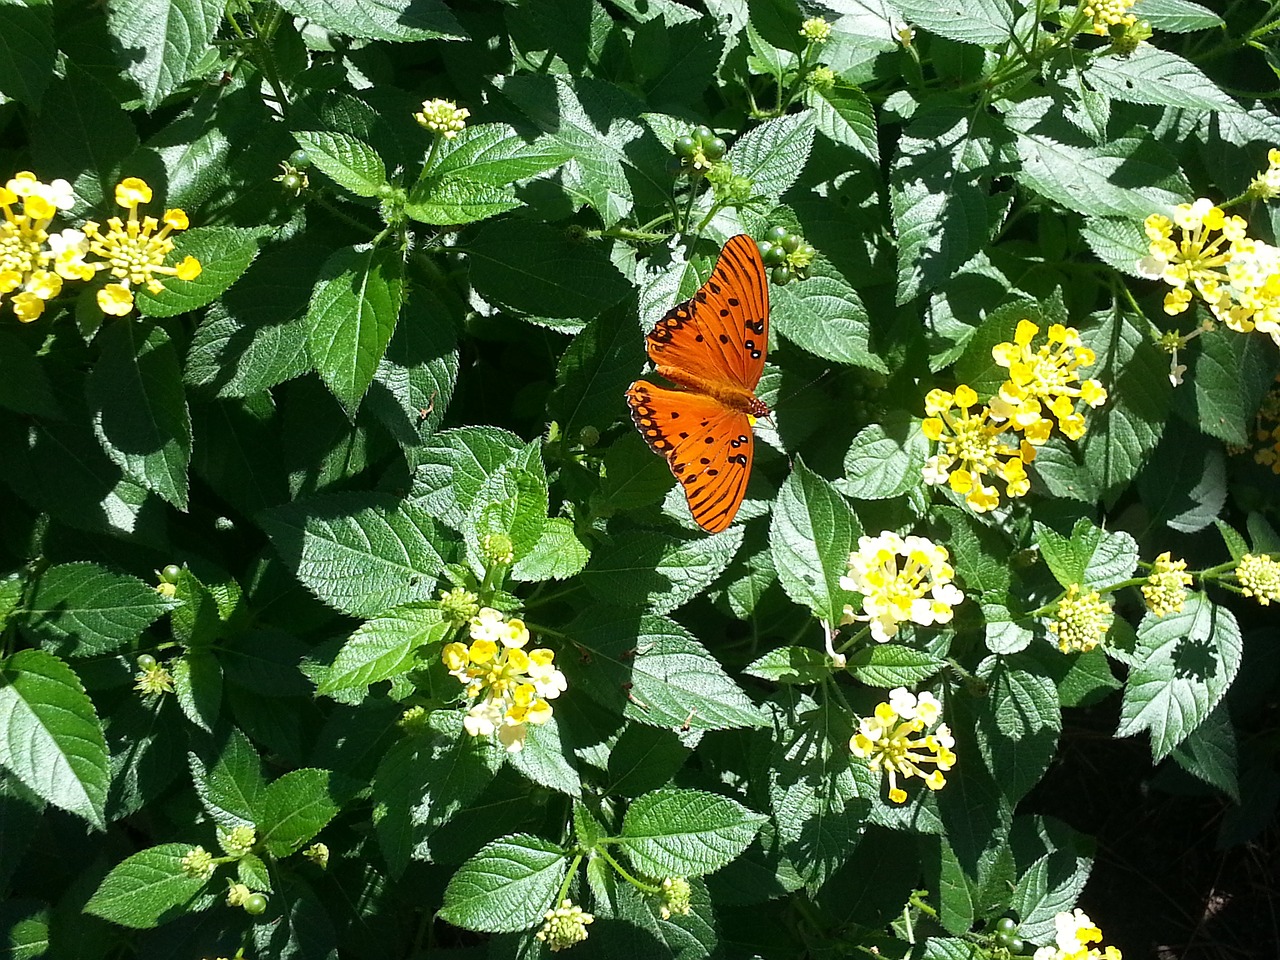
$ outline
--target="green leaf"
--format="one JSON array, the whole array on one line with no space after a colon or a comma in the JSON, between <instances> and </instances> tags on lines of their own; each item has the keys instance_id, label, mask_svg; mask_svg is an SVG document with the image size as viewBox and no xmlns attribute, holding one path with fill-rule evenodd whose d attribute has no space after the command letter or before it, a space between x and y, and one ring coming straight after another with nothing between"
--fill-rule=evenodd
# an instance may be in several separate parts
<instances>
[{"instance_id":1,"label":"green leaf","mask_svg":"<svg viewBox=\"0 0 1280 960\"><path fill-rule=\"evenodd\" d=\"M530 781L578 799L582 796L582 782L568 749L562 741L560 729L556 719L552 717L546 724L529 726L523 748L510 756L509 761L514 768Z\"/></svg>"},{"instance_id":2,"label":"green leaf","mask_svg":"<svg viewBox=\"0 0 1280 960\"><path fill-rule=\"evenodd\" d=\"M35 343L29 344L13 331L3 329L0 333L0 406L19 413L55 419L62 415L49 379L33 351Z\"/></svg>"},{"instance_id":3,"label":"green leaf","mask_svg":"<svg viewBox=\"0 0 1280 960\"><path fill-rule=\"evenodd\" d=\"M462 531L478 493L488 478L525 446L524 442L514 434L498 428L477 426L452 429L436 434L418 453L418 466L415 474L412 494L414 502L455 530Z\"/></svg>"},{"instance_id":4,"label":"green leaf","mask_svg":"<svg viewBox=\"0 0 1280 960\"><path fill-rule=\"evenodd\" d=\"M986 181L991 174L996 132L982 114L974 115L972 109L940 99L925 102L904 129L890 179L889 193L894 229L898 239L898 273L897 302L901 304L943 283L976 254L986 239L998 205L990 198Z\"/></svg>"},{"instance_id":5,"label":"green leaf","mask_svg":"<svg viewBox=\"0 0 1280 960\"><path fill-rule=\"evenodd\" d=\"M396 741L381 759L373 779L374 823L380 847L394 877L403 873L411 857L426 858L430 855L429 838L469 805L489 785L506 758L506 753L493 739L474 737L464 731L460 711L434 711L428 716L429 730L423 735L408 736Z\"/></svg>"},{"instance_id":6,"label":"green leaf","mask_svg":"<svg viewBox=\"0 0 1280 960\"><path fill-rule=\"evenodd\" d=\"M1102 145L1081 146L1054 138L1055 134L1070 135L1066 128L1056 129L1051 124L1048 128L1032 127L1016 132L1016 151L1022 166L1013 174L1020 184L1067 209L1091 216L1117 216L1141 220L1151 213L1164 211L1191 196L1190 188L1171 155L1152 140L1138 137L1119 138Z\"/></svg>"},{"instance_id":7,"label":"green leaf","mask_svg":"<svg viewBox=\"0 0 1280 960\"><path fill-rule=\"evenodd\" d=\"M1102 328L1086 332L1088 345L1096 350L1098 358L1095 366L1080 375L1098 378L1108 389L1108 400L1101 408L1087 413L1088 432L1080 443L1085 465L1093 476L1098 487L1109 500L1118 496L1134 478L1157 446L1168 418L1173 389L1168 379L1168 357L1155 345L1150 322L1134 314L1114 310L1100 316Z\"/></svg>"},{"instance_id":8,"label":"green leaf","mask_svg":"<svg viewBox=\"0 0 1280 960\"><path fill-rule=\"evenodd\" d=\"M1216 331L1205 333L1197 339L1201 350L1193 354L1186 380L1192 385L1195 410L1202 431L1227 443L1248 447L1251 443L1255 427L1254 415L1262 398L1270 387L1276 372L1275 350L1262 338L1243 336L1220 326Z\"/></svg>"},{"instance_id":9,"label":"green leaf","mask_svg":"<svg viewBox=\"0 0 1280 960\"><path fill-rule=\"evenodd\" d=\"M151 111L195 74L205 60L225 6L216 0L121 0L111 4L106 10L108 29L119 45L124 67L138 84L146 107Z\"/></svg>"},{"instance_id":10,"label":"green leaf","mask_svg":"<svg viewBox=\"0 0 1280 960\"><path fill-rule=\"evenodd\" d=\"M1201 594L1188 597L1181 612L1158 618L1148 614L1139 626L1134 661L1125 688L1117 736L1132 736L1144 730L1150 731L1153 759L1158 761L1167 756L1207 718L1220 701L1239 670L1242 651L1241 633L1233 615L1225 608L1213 604Z\"/></svg>"},{"instance_id":11,"label":"green leaf","mask_svg":"<svg viewBox=\"0 0 1280 960\"><path fill-rule=\"evenodd\" d=\"M174 607L174 602L162 596L152 587L132 576L114 573L96 564L84 562L51 566L41 574L25 604L22 619L22 628L61 656L89 656L109 652L137 639L143 630Z\"/></svg>"},{"instance_id":12,"label":"green leaf","mask_svg":"<svg viewBox=\"0 0 1280 960\"><path fill-rule=\"evenodd\" d=\"M22 102L34 109L38 107L42 96L54 74L55 48L52 4L43 0L0 0L0 94Z\"/></svg>"},{"instance_id":13,"label":"green leaf","mask_svg":"<svg viewBox=\"0 0 1280 960\"><path fill-rule=\"evenodd\" d=\"M512 579L523 582L537 582L551 579L562 580L574 576L584 568L590 557L589 551L576 534L572 522L562 518L549 518L545 522L539 539L530 550L517 560L511 571Z\"/></svg>"},{"instance_id":14,"label":"green leaf","mask_svg":"<svg viewBox=\"0 0 1280 960\"><path fill-rule=\"evenodd\" d=\"M937 4L928 0L894 0L894 8L911 24L952 40L994 47L1004 45L1013 34L1014 12L1007 0L976 0L964 3Z\"/></svg>"},{"instance_id":15,"label":"green leaf","mask_svg":"<svg viewBox=\"0 0 1280 960\"><path fill-rule=\"evenodd\" d=\"M222 738L209 742L209 757L193 751L190 757L194 785L201 802L214 820L225 830L240 826L254 826L262 804L261 799L266 790L260 759L250 740L238 728L230 727Z\"/></svg>"},{"instance_id":16,"label":"green leaf","mask_svg":"<svg viewBox=\"0 0 1280 960\"><path fill-rule=\"evenodd\" d=\"M357 687L367 688L371 685L404 674L418 665L418 652L427 645L442 642L453 629L435 604L415 603L400 606L362 624L344 643L317 689L317 693L321 695Z\"/></svg>"},{"instance_id":17,"label":"green leaf","mask_svg":"<svg viewBox=\"0 0 1280 960\"><path fill-rule=\"evenodd\" d=\"M815 134L814 119L811 110L767 120L745 134L735 143L726 156L736 175L749 177L753 181L753 195L776 201L796 182L805 166L812 148Z\"/></svg>"},{"instance_id":18,"label":"green leaf","mask_svg":"<svg viewBox=\"0 0 1280 960\"><path fill-rule=\"evenodd\" d=\"M672 731L636 724L626 726L609 754L607 794L615 796L633 797L665 786L689 757L691 750ZM575 815L581 806L575 803ZM583 831L579 828L580 837Z\"/></svg>"},{"instance_id":19,"label":"green leaf","mask_svg":"<svg viewBox=\"0 0 1280 960\"><path fill-rule=\"evenodd\" d=\"M463 225L486 219L522 206L511 188L455 178L439 178L432 176L419 181L404 208L406 215L420 222L431 225Z\"/></svg>"},{"instance_id":20,"label":"green leaf","mask_svg":"<svg viewBox=\"0 0 1280 960\"><path fill-rule=\"evenodd\" d=\"M1103 56L1092 59L1084 73L1085 81L1096 90L1116 100L1133 103L1178 107L1194 110L1214 110L1239 111L1240 107L1196 66L1178 55L1153 44L1143 43L1127 56Z\"/></svg>"},{"instance_id":21,"label":"green leaf","mask_svg":"<svg viewBox=\"0 0 1280 960\"><path fill-rule=\"evenodd\" d=\"M203 891L210 881L186 875L180 862L193 848L192 844L168 843L146 849L134 854L113 868L84 907L85 911L120 925L135 928L152 928L187 913L208 909L216 897Z\"/></svg>"},{"instance_id":22,"label":"green leaf","mask_svg":"<svg viewBox=\"0 0 1280 960\"><path fill-rule=\"evenodd\" d=\"M1086 217L1080 231L1082 237L1096 256L1109 266L1129 276L1137 278L1142 276L1137 269L1138 262L1149 254L1150 241L1146 238L1141 221L1129 218Z\"/></svg>"},{"instance_id":23,"label":"green leaf","mask_svg":"<svg viewBox=\"0 0 1280 960\"><path fill-rule=\"evenodd\" d=\"M890 411L881 423L870 424L857 434L844 458L845 478L836 482L837 488L847 496L861 500L885 499L901 495L918 487L921 482L921 472L928 457L930 443L921 430L921 420L902 411Z\"/></svg>"},{"instance_id":24,"label":"green leaf","mask_svg":"<svg viewBox=\"0 0 1280 960\"><path fill-rule=\"evenodd\" d=\"M0 941L6 945L5 960L34 960L47 954L50 944L50 907L39 900L10 898L0 908Z\"/></svg>"},{"instance_id":25,"label":"green leaf","mask_svg":"<svg viewBox=\"0 0 1280 960\"><path fill-rule=\"evenodd\" d=\"M102 349L98 360L86 381L86 392L96 433L109 459L130 477L185 512L188 500L187 470L191 454L191 427L176 349L162 328L126 320L108 325L99 338Z\"/></svg>"},{"instance_id":26,"label":"green leaf","mask_svg":"<svg viewBox=\"0 0 1280 960\"><path fill-rule=\"evenodd\" d=\"M1218 519L1215 523L1224 541L1232 560L1238 563L1249 550L1248 545L1242 536L1233 528Z\"/></svg>"},{"instance_id":27,"label":"green leaf","mask_svg":"<svg viewBox=\"0 0 1280 960\"><path fill-rule=\"evenodd\" d=\"M8 658L0 671L0 730L5 731L0 743L0 764L45 801L79 816L100 829L105 828L104 807L108 783L108 761L106 745L95 709L76 674L58 658L44 651L22 650Z\"/></svg>"},{"instance_id":28,"label":"green leaf","mask_svg":"<svg viewBox=\"0 0 1280 960\"><path fill-rule=\"evenodd\" d=\"M258 818L258 837L273 856L283 857L293 853L313 838L341 809L340 799L333 791L330 770L304 768L287 773L270 784L260 798L260 812Z\"/></svg>"},{"instance_id":29,"label":"green leaf","mask_svg":"<svg viewBox=\"0 0 1280 960\"><path fill-rule=\"evenodd\" d=\"M136 301L140 315L150 317L170 317L189 312L209 304L231 287L246 271L258 251L258 240L252 232L232 227L208 226L174 234L174 252L167 258L171 265L176 265L189 255L195 257L202 265L201 274L193 280L185 281L174 277L165 279L165 289L154 295L144 287L137 290Z\"/></svg>"},{"instance_id":30,"label":"green leaf","mask_svg":"<svg viewBox=\"0 0 1280 960\"><path fill-rule=\"evenodd\" d=\"M326 263L315 289L305 318L308 351L322 379L352 419L372 381L394 332L402 303L403 263L398 253L392 249L371 247L364 249L352 247L338 250Z\"/></svg>"},{"instance_id":31,"label":"green leaf","mask_svg":"<svg viewBox=\"0 0 1280 960\"><path fill-rule=\"evenodd\" d=\"M1036 541L1053 575L1064 589L1075 583L1085 588L1105 588L1129 578L1136 568L1138 555L1137 544L1128 533L1104 531L1084 517L1076 522L1069 540L1037 521L1035 525Z\"/></svg>"},{"instance_id":32,"label":"green leaf","mask_svg":"<svg viewBox=\"0 0 1280 960\"><path fill-rule=\"evenodd\" d=\"M946 665L946 661L927 652L902 645L889 643L862 647L849 658L848 667L856 678L869 686L887 689L899 686L914 687L938 673Z\"/></svg>"},{"instance_id":33,"label":"green leaf","mask_svg":"<svg viewBox=\"0 0 1280 960\"><path fill-rule=\"evenodd\" d=\"M382 494L331 494L270 509L259 516L258 521L289 568L323 602L354 617L372 617L406 602L431 599L434 583L444 567L445 542L432 516L423 507Z\"/></svg>"},{"instance_id":34,"label":"green leaf","mask_svg":"<svg viewBox=\"0 0 1280 960\"><path fill-rule=\"evenodd\" d=\"M313 165L340 185L360 197L377 197L387 189L387 173L382 160L373 148L358 138L344 133L327 131L297 130L293 135L298 144L306 153Z\"/></svg>"},{"instance_id":35,"label":"green leaf","mask_svg":"<svg viewBox=\"0 0 1280 960\"><path fill-rule=\"evenodd\" d=\"M870 100L861 89L837 81L832 87L811 89L805 93L805 104L812 108L816 129L834 142L850 147L873 161L879 161L879 148L875 116Z\"/></svg>"},{"instance_id":36,"label":"green leaf","mask_svg":"<svg viewBox=\"0 0 1280 960\"><path fill-rule=\"evenodd\" d=\"M285 0L280 5L287 10L335 33L356 38L402 42L437 39L462 40L468 38L466 33L442 0Z\"/></svg>"},{"instance_id":37,"label":"green leaf","mask_svg":"<svg viewBox=\"0 0 1280 960\"><path fill-rule=\"evenodd\" d=\"M564 630L587 659L572 657L557 660L573 689L581 689L607 709L639 722L660 727L687 727L692 730L711 730L758 726L764 723L758 710L717 661L684 627L665 617L627 613L599 605L584 612Z\"/></svg>"},{"instance_id":38,"label":"green leaf","mask_svg":"<svg viewBox=\"0 0 1280 960\"><path fill-rule=\"evenodd\" d=\"M1143 0L1141 11L1141 18L1149 23L1153 29L1160 32L1185 33L1222 26L1224 22L1220 16L1209 9L1189 0Z\"/></svg>"},{"instance_id":39,"label":"green leaf","mask_svg":"<svg viewBox=\"0 0 1280 960\"><path fill-rule=\"evenodd\" d=\"M778 683L807 685L822 683L830 677L832 672L831 660L824 652L808 647L789 646L776 648L760 657L743 670L745 674Z\"/></svg>"},{"instance_id":40,"label":"green leaf","mask_svg":"<svg viewBox=\"0 0 1280 960\"><path fill-rule=\"evenodd\" d=\"M706 589L725 569L742 543L742 527L734 527L715 535L674 536L654 531L638 531L598 547L578 579L596 599L621 606L641 607L653 613L666 613L681 606Z\"/></svg>"},{"instance_id":41,"label":"green leaf","mask_svg":"<svg viewBox=\"0 0 1280 960\"><path fill-rule=\"evenodd\" d=\"M541 455L541 440L535 440L524 447L489 476L477 492L466 527L468 546L481 576L485 566L482 546L483 538L490 535L505 535L510 539L515 560L521 560L537 546L547 519L549 496L545 468Z\"/></svg>"},{"instance_id":42,"label":"green leaf","mask_svg":"<svg viewBox=\"0 0 1280 960\"><path fill-rule=\"evenodd\" d=\"M989 683L986 702L990 705L996 728L1002 734L1012 740L1022 740L1042 730L1059 731L1062 725L1059 703L1054 683L1050 678L1012 667L1005 660L995 660L990 671L979 674Z\"/></svg>"},{"instance_id":43,"label":"green leaf","mask_svg":"<svg viewBox=\"0 0 1280 960\"><path fill-rule=\"evenodd\" d=\"M592 318L630 294L630 286L600 245L576 243L567 238L563 229L549 224L528 221L505 222L479 226L469 245L472 283L485 298L534 316L560 318Z\"/></svg>"},{"instance_id":44,"label":"green leaf","mask_svg":"<svg viewBox=\"0 0 1280 960\"><path fill-rule=\"evenodd\" d=\"M673 789L652 792L634 800L629 807L623 822L621 842L631 862L644 874L655 877L677 876L694 877L714 872L735 859L750 845L765 818L731 799L702 791Z\"/></svg>"},{"instance_id":45,"label":"green leaf","mask_svg":"<svg viewBox=\"0 0 1280 960\"><path fill-rule=\"evenodd\" d=\"M546 910L551 906L567 867L566 852L555 844L527 834L516 834L489 843L458 869L447 886L439 916L454 925L481 932L517 932L539 925Z\"/></svg>"},{"instance_id":46,"label":"green leaf","mask_svg":"<svg viewBox=\"0 0 1280 960\"><path fill-rule=\"evenodd\" d=\"M192 723L208 732L212 732L220 716L223 691L223 677L221 667L216 657L209 652L190 652L170 663L176 699L183 712Z\"/></svg>"},{"instance_id":47,"label":"green leaf","mask_svg":"<svg viewBox=\"0 0 1280 960\"><path fill-rule=\"evenodd\" d=\"M862 533L860 525L848 503L830 482L809 470L797 456L793 470L780 491L774 506L770 530L770 548L779 580L789 596L831 626L840 623L849 594L838 582L847 573L848 559Z\"/></svg>"},{"instance_id":48,"label":"green leaf","mask_svg":"<svg viewBox=\"0 0 1280 960\"><path fill-rule=\"evenodd\" d=\"M601 431L614 423L624 406L623 395L630 382L635 379L645 360L643 341L637 334L630 311L607 310L587 324L560 357L556 374L556 388L548 401L548 415L560 424L563 436L575 441L583 427L591 426Z\"/></svg>"},{"instance_id":49,"label":"green leaf","mask_svg":"<svg viewBox=\"0 0 1280 960\"><path fill-rule=\"evenodd\" d=\"M1238 779L1237 740L1230 716L1224 705L1219 705L1171 754L1174 761L1185 770L1227 794L1236 802L1240 803L1240 789Z\"/></svg>"},{"instance_id":50,"label":"green leaf","mask_svg":"<svg viewBox=\"0 0 1280 960\"><path fill-rule=\"evenodd\" d=\"M443 420L457 384L460 362L456 333L444 307L431 291L410 286L397 329L379 366L367 402L374 414L407 446L417 446L421 437L435 431Z\"/></svg>"},{"instance_id":51,"label":"green leaf","mask_svg":"<svg viewBox=\"0 0 1280 960\"><path fill-rule=\"evenodd\" d=\"M829 265L819 260L815 265L815 273L805 281L773 288L771 318L778 333L804 349L822 358L884 373L889 372L883 360L872 352L870 342L871 320L856 291Z\"/></svg>"}]
</instances>

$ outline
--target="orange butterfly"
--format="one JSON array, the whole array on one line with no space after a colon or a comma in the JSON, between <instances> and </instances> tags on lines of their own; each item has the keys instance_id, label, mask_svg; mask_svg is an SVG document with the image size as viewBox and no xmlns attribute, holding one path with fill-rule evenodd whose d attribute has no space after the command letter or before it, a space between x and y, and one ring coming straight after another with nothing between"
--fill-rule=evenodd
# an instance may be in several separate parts
<instances>
[{"instance_id":1,"label":"orange butterfly","mask_svg":"<svg viewBox=\"0 0 1280 960\"><path fill-rule=\"evenodd\" d=\"M753 458L752 418L767 416L770 408L753 394L763 372L768 336L768 291L763 263L755 242L744 233L727 241L709 279L694 296L666 313L647 337L647 350L658 374L685 389L668 389L637 379L626 392L633 420L651 449L667 458L671 470L681 484L695 522L712 534L726 529L742 503Z\"/></svg>"}]
</instances>

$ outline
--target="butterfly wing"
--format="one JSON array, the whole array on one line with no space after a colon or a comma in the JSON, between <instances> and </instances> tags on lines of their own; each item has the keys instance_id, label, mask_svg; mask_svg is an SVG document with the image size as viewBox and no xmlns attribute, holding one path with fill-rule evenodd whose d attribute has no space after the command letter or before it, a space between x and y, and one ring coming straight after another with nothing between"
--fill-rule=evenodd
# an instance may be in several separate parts
<instances>
[{"instance_id":1,"label":"butterfly wing","mask_svg":"<svg viewBox=\"0 0 1280 960\"><path fill-rule=\"evenodd\" d=\"M726 243L708 280L693 297L667 312L647 337L648 354L656 366L679 369L711 383L730 383L753 393L763 371L768 338L768 291L764 265L754 240L744 234L733 237Z\"/></svg>"},{"instance_id":2,"label":"butterfly wing","mask_svg":"<svg viewBox=\"0 0 1280 960\"><path fill-rule=\"evenodd\" d=\"M732 409L709 396L664 388L639 379L628 388L627 397L633 420L651 449L666 458L686 497L694 520L705 530L712 533L720 532L731 523L742 502L753 458L753 440L750 422L746 414Z\"/></svg>"}]
</instances>

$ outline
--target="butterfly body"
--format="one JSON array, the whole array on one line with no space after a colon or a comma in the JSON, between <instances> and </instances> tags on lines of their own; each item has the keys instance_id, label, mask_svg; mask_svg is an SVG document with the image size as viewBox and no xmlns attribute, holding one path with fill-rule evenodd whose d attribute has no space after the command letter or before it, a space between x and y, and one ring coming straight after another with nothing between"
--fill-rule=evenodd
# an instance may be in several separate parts
<instances>
[{"instance_id":1,"label":"butterfly body","mask_svg":"<svg viewBox=\"0 0 1280 960\"><path fill-rule=\"evenodd\" d=\"M666 313L646 339L648 352L658 374L683 389L671 389L638 379L626 392L633 420L651 449L666 458L687 499L694 520L705 530L715 533L728 527L742 502L753 457L752 418L769 415L768 407L753 393L763 371L768 334L768 293L763 264L755 243L746 235L737 235L727 242L710 277L694 296Z\"/></svg>"}]
</instances>

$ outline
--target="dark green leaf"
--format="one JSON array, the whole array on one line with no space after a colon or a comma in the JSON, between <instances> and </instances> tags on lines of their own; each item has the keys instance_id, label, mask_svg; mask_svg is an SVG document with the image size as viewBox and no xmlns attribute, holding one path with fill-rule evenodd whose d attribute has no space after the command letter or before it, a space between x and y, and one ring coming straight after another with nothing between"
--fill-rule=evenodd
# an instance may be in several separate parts
<instances>
[{"instance_id":1,"label":"dark green leaf","mask_svg":"<svg viewBox=\"0 0 1280 960\"><path fill-rule=\"evenodd\" d=\"M258 239L249 231L231 227L206 226L173 235L175 248L168 258L170 265L177 265L187 256L194 256L202 265L201 274L188 282L177 278L166 278L164 291L154 294L144 288L137 290L136 299L139 312L147 317L170 317L189 312L206 305L222 294L244 274L258 251Z\"/></svg>"},{"instance_id":2,"label":"dark green leaf","mask_svg":"<svg viewBox=\"0 0 1280 960\"><path fill-rule=\"evenodd\" d=\"M131 856L112 869L84 908L88 912L124 926L136 928L151 928L186 913L206 909L214 902L214 897L202 891L210 881L189 876L182 868L181 861L194 847L190 844L168 843L146 849Z\"/></svg>"},{"instance_id":3,"label":"dark green leaf","mask_svg":"<svg viewBox=\"0 0 1280 960\"><path fill-rule=\"evenodd\" d=\"M56 49L54 38L52 4L43 0L0 0L0 93L36 108L53 74Z\"/></svg>"},{"instance_id":4,"label":"dark green leaf","mask_svg":"<svg viewBox=\"0 0 1280 960\"><path fill-rule=\"evenodd\" d=\"M859 500L882 499L898 496L918 487L921 481L921 471L928 457L930 443L921 430L921 420L899 411L891 411L881 423L870 424L858 433L844 458L845 478L836 484L842 493Z\"/></svg>"},{"instance_id":5,"label":"dark green leaf","mask_svg":"<svg viewBox=\"0 0 1280 960\"><path fill-rule=\"evenodd\" d=\"M124 66L141 89L146 107L152 110L196 73L196 68L204 62L223 11L223 4L214 0L119 0L106 9L108 27L119 45Z\"/></svg>"},{"instance_id":6,"label":"dark green leaf","mask_svg":"<svg viewBox=\"0 0 1280 960\"><path fill-rule=\"evenodd\" d=\"M387 173L381 158L372 147L355 137L340 132L300 130L294 132L294 137L316 168L357 196L376 197L387 188Z\"/></svg>"},{"instance_id":7,"label":"dark green leaf","mask_svg":"<svg viewBox=\"0 0 1280 960\"><path fill-rule=\"evenodd\" d=\"M259 838L274 856L283 857L295 852L314 837L341 809L341 798L334 794L330 771L310 768L291 771L270 784L260 798L260 811L257 825Z\"/></svg>"},{"instance_id":8,"label":"dark green leaf","mask_svg":"<svg viewBox=\"0 0 1280 960\"><path fill-rule=\"evenodd\" d=\"M438 39L461 40L466 38L466 33L442 0L286 0L280 5L285 9L333 32L351 37L398 42Z\"/></svg>"},{"instance_id":9,"label":"dark green leaf","mask_svg":"<svg viewBox=\"0 0 1280 960\"><path fill-rule=\"evenodd\" d=\"M363 687L404 674L418 665L418 651L429 644L440 643L452 631L452 625L444 620L438 606L418 603L398 607L361 625L342 646L317 690L319 694L356 687Z\"/></svg>"},{"instance_id":10,"label":"dark green leaf","mask_svg":"<svg viewBox=\"0 0 1280 960\"><path fill-rule=\"evenodd\" d=\"M849 594L838 582L847 572L849 554L855 549L861 528L848 503L827 480L810 471L798 458L776 501L770 529L771 552L780 582L791 598L807 607L828 624L834 626L841 621Z\"/></svg>"},{"instance_id":11,"label":"dark green leaf","mask_svg":"<svg viewBox=\"0 0 1280 960\"><path fill-rule=\"evenodd\" d=\"M23 628L62 656L88 656L108 652L137 639L144 629L174 607L174 602L162 596L152 587L129 575L114 573L91 562L55 565L42 573L24 606Z\"/></svg>"},{"instance_id":12,"label":"dark green leaf","mask_svg":"<svg viewBox=\"0 0 1280 960\"><path fill-rule=\"evenodd\" d=\"M1014 12L1007 0L977 0L971 3L954 3L941 5L924 0L895 0L894 6L911 24L953 40L994 47L1002 45L1008 41L1013 31Z\"/></svg>"},{"instance_id":13,"label":"dark green leaf","mask_svg":"<svg viewBox=\"0 0 1280 960\"><path fill-rule=\"evenodd\" d=\"M490 843L461 867L448 883L439 916L449 922L472 930L490 932L511 932L524 930L538 925L553 900L567 867L566 853L559 847L539 838L521 833Z\"/></svg>"},{"instance_id":14,"label":"dark green leaf","mask_svg":"<svg viewBox=\"0 0 1280 960\"><path fill-rule=\"evenodd\" d=\"M714 872L738 857L753 840L764 818L728 798L695 790L662 790L637 798L629 807L623 823L622 838L628 857L645 875L657 877L674 876L692 877Z\"/></svg>"},{"instance_id":15,"label":"dark green leaf","mask_svg":"<svg viewBox=\"0 0 1280 960\"><path fill-rule=\"evenodd\" d=\"M640 607L654 613L666 613L684 604L708 587L723 572L741 544L743 535L741 528L731 528L719 534L678 537L652 531L638 531L596 548L579 579L598 600L622 606Z\"/></svg>"}]
</instances>

